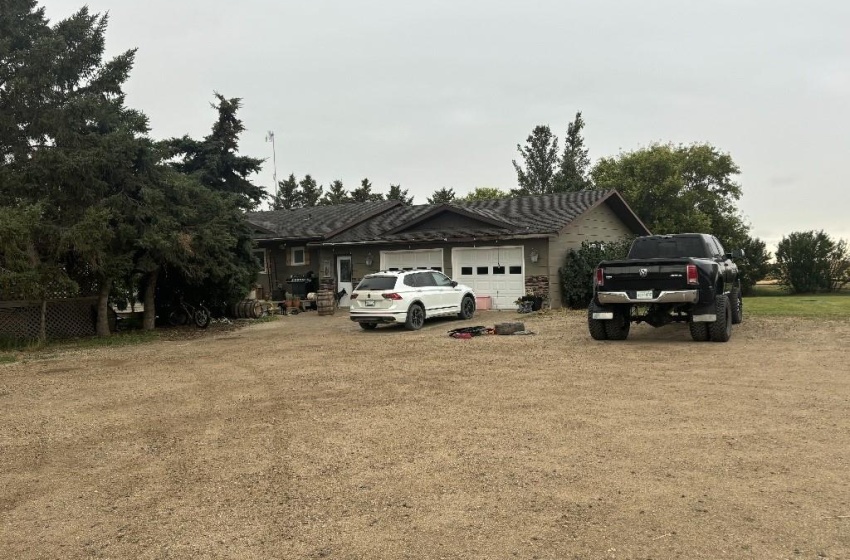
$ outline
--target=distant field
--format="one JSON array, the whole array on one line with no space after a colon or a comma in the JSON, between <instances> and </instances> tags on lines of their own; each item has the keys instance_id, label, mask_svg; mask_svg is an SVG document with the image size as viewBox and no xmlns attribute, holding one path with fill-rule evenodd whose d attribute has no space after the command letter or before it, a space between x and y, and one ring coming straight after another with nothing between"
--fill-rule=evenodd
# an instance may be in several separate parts
<instances>
[{"instance_id":1,"label":"distant field","mask_svg":"<svg viewBox=\"0 0 850 560\"><path fill-rule=\"evenodd\" d=\"M757 285L752 296L745 298L745 311L756 316L771 316L775 317L790 316L837 319L850 319L850 290L846 290L833 294L813 294L789 295L782 285Z\"/></svg>"}]
</instances>

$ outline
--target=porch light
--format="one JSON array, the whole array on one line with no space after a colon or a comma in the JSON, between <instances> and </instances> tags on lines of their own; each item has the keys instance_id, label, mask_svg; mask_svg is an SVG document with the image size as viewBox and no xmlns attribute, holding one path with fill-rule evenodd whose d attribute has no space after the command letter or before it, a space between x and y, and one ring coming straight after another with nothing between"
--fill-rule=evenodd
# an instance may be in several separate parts
<instances>
[{"instance_id":1,"label":"porch light","mask_svg":"<svg viewBox=\"0 0 850 560\"><path fill-rule=\"evenodd\" d=\"M367 267L371 267L373 263L373 257L371 253L372 252L368 252L365 259L365 263Z\"/></svg>"},{"instance_id":2,"label":"porch light","mask_svg":"<svg viewBox=\"0 0 850 560\"><path fill-rule=\"evenodd\" d=\"M532 263L537 263L539 258L539 254L537 250L534 248L532 248L529 255L530 259Z\"/></svg>"}]
</instances>

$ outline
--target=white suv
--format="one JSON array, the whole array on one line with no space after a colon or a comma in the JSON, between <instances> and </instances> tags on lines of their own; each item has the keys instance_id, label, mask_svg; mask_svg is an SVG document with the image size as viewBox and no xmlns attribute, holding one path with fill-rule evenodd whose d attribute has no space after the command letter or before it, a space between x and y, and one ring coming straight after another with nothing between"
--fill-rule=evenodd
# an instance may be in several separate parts
<instances>
[{"instance_id":1,"label":"white suv","mask_svg":"<svg viewBox=\"0 0 850 560\"><path fill-rule=\"evenodd\" d=\"M434 270L412 270L408 271L384 271L367 275L360 282L351 294L350 319L358 323L365 330L373 329L380 323L403 323L409 330L417 330L421 328L426 318L455 315L462 319L470 319L475 311L475 296L471 288L453 281L441 272Z\"/></svg>"}]
</instances>

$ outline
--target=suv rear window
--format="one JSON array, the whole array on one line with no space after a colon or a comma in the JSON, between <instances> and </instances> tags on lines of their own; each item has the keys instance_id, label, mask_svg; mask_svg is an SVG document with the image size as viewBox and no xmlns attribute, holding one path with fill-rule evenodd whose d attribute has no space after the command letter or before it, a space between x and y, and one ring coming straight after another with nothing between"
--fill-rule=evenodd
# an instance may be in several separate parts
<instances>
[{"instance_id":1,"label":"suv rear window","mask_svg":"<svg viewBox=\"0 0 850 560\"><path fill-rule=\"evenodd\" d=\"M372 276L363 278L356 288L358 290L376 290L374 291L390 290L395 288L397 276Z\"/></svg>"}]
</instances>

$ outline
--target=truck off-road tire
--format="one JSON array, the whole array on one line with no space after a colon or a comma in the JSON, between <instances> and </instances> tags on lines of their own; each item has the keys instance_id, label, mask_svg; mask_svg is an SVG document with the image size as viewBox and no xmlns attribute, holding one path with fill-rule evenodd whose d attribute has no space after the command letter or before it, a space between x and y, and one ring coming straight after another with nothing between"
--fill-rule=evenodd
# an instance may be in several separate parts
<instances>
[{"instance_id":1,"label":"truck off-road tire","mask_svg":"<svg viewBox=\"0 0 850 560\"><path fill-rule=\"evenodd\" d=\"M630 323L628 315L618 310L615 310L613 320L605 321L604 325L607 337L610 340L625 340L628 336L630 328Z\"/></svg>"},{"instance_id":2,"label":"truck off-road tire","mask_svg":"<svg viewBox=\"0 0 850 560\"><path fill-rule=\"evenodd\" d=\"M471 296L465 296L462 300L460 307L460 311L458 314L458 318L465 320L471 319L474 315L476 306L475 301Z\"/></svg>"},{"instance_id":3,"label":"truck off-road tire","mask_svg":"<svg viewBox=\"0 0 850 560\"><path fill-rule=\"evenodd\" d=\"M697 342L703 342L708 341L710 337L709 328L709 323L701 322L689 322L689 328L692 339Z\"/></svg>"},{"instance_id":4,"label":"truck off-road tire","mask_svg":"<svg viewBox=\"0 0 850 560\"><path fill-rule=\"evenodd\" d=\"M709 324L710 339L715 342L726 342L731 338L732 324L732 311L728 295L722 294L716 297L715 302L715 306L716 320Z\"/></svg>"},{"instance_id":5,"label":"truck off-road tire","mask_svg":"<svg viewBox=\"0 0 850 560\"><path fill-rule=\"evenodd\" d=\"M425 311L422 305L418 304L412 304L408 311L405 326L408 330L420 330L424 324L425 318Z\"/></svg>"},{"instance_id":6,"label":"truck off-road tire","mask_svg":"<svg viewBox=\"0 0 850 560\"><path fill-rule=\"evenodd\" d=\"M595 340L606 340L607 336L605 326L605 321L594 319L592 315L595 307L593 303L591 303L588 309L588 327L591 337Z\"/></svg>"},{"instance_id":7,"label":"truck off-road tire","mask_svg":"<svg viewBox=\"0 0 850 560\"><path fill-rule=\"evenodd\" d=\"M732 309L731 308L732 318L732 324L741 324L743 320L743 302L740 287L736 286L731 291L729 296Z\"/></svg>"}]
</instances>

